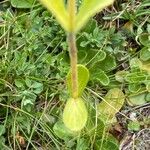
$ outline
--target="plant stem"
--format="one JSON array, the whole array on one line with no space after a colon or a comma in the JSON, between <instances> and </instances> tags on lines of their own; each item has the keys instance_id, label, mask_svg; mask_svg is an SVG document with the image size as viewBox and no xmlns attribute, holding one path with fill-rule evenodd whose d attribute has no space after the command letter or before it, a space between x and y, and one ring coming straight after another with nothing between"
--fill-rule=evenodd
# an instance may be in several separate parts
<instances>
[{"instance_id":1,"label":"plant stem","mask_svg":"<svg viewBox=\"0 0 150 150\"><path fill-rule=\"evenodd\" d=\"M68 36L68 41L70 53L71 67L71 79L72 83L71 81L72 85L72 96L73 98L77 98L78 96L78 78L77 63L77 50L76 45L75 34L71 33L69 33Z\"/></svg>"},{"instance_id":2,"label":"plant stem","mask_svg":"<svg viewBox=\"0 0 150 150\"><path fill-rule=\"evenodd\" d=\"M76 9L76 0L69 0L68 3L68 10L70 17L69 15L70 28L70 32L74 33L75 27L75 23Z\"/></svg>"},{"instance_id":3,"label":"plant stem","mask_svg":"<svg viewBox=\"0 0 150 150\"><path fill-rule=\"evenodd\" d=\"M71 74L72 92L72 96L73 98L77 98L78 96L78 79L77 64L77 55L76 40L76 36L74 31L75 29L75 24L76 8L76 0L69 0L68 3L68 9L70 17L70 33L68 33L68 42L70 55L71 67Z\"/></svg>"}]
</instances>

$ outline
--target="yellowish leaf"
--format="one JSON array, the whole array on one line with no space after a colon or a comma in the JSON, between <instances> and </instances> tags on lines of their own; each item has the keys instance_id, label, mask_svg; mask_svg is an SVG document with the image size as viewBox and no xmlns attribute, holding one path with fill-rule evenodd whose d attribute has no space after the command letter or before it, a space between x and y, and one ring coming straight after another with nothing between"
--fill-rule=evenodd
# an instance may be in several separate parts
<instances>
[{"instance_id":1,"label":"yellowish leaf","mask_svg":"<svg viewBox=\"0 0 150 150\"><path fill-rule=\"evenodd\" d=\"M63 114L63 121L66 127L71 130L74 131L79 131L85 126L87 119L88 114L87 111L86 107L82 98L79 98L75 99L71 98L67 101Z\"/></svg>"},{"instance_id":2,"label":"yellowish leaf","mask_svg":"<svg viewBox=\"0 0 150 150\"><path fill-rule=\"evenodd\" d=\"M70 30L69 19L69 15L65 7L64 0L40 0L40 1L47 9L53 13L57 20L66 31L69 31Z\"/></svg>"},{"instance_id":3,"label":"yellowish leaf","mask_svg":"<svg viewBox=\"0 0 150 150\"><path fill-rule=\"evenodd\" d=\"M89 70L83 65L79 64L77 65L78 75L78 96L79 98L82 94L86 86L89 79ZM70 70L67 76L67 85L70 95L73 96L72 84L71 77L71 72Z\"/></svg>"},{"instance_id":4,"label":"yellowish leaf","mask_svg":"<svg viewBox=\"0 0 150 150\"><path fill-rule=\"evenodd\" d=\"M80 30L84 24L85 25L88 22L89 18L93 16L98 12L105 8L106 7L110 5L115 1L113 0L83 0L83 1L80 8L79 9L79 13L77 14L76 23L76 31Z\"/></svg>"},{"instance_id":5,"label":"yellowish leaf","mask_svg":"<svg viewBox=\"0 0 150 150\"><path fill-rule=\"evenodd\" d=\"M110 89L104 98L102 102L98 105L98 111L100 120L101 118L103 121L110 122L111 122L111 119L114 119L116 113L119 112L119 111L123 105L124 104L125 96L123 92L120 89L116 88L112 88L114 89Z\"/></svg>"}]
</instances>

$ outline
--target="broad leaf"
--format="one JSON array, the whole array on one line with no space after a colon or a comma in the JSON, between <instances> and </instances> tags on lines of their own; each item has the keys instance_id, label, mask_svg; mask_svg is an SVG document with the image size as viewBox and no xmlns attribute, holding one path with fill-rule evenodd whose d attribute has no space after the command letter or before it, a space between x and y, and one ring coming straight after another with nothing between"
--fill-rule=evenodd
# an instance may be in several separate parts
<instances>
[{"instance_id":1,"label":"broad leaf","mask_svg":"<svg viewBox=\"0 0 150 150\"><path fill-rule=\"evenodd\" d=\"M138 72L130 73L125 76L125 80L130 83L139 83L137 84L142 83L146 81L148 76L147 75L146 73L141 71L142 72Z\"/></svg>"},{"instance_id":2,"label":"broad leaf","mask_svg":"<svg viewBox=\"0 0 150 150\"><path fill-rule=\"evenodd\" d=\"M74 131L79 131L85 126L87 119L88 115L86 107L82 98L78 98L76 99L70 98L67 102L65 108L64 107L63 117L63 121L66 127L71 130Z\"/></svg>"},{"instance_id":3,"label":"broad leaf","mask_svg":"<svg viewBox=\"0 0 150 150\"><path fill-rule=\"evenodd\" d=\"M89 143L90 145L89 140L88 138L78 138L77 143L76 150L88 150L89 148Z\"/></svg>"},{"instance_id":4,"label":"broad leaf","mask_svg":"<svg viewBox=\"0 0 150 150\"><path fill-rule=\"evenodd\" d=\"M84 66L83 65L79 65L77 66L78 74L78 96L79 98L82 94L86 86L89 79L89 73L88 69ZM72 87L71 76L71 72L70 70L67 76L67 85L69 92L72 97L73 94Z\"/></svg>"},{"instance_id":5,"label":"broad leaf","mask_svg":"<svg viewBox=\"0 0 150 150\"><path fill-rule=\"evenodd\" d=\"M87 115L89 115L88 120L86 126L86 131L84 131L90 135L92 135L96 134L98 138L99 137L102 137L104 133L104 131L106 128L105 124L104 123L101 119L98 118L98 120L95 116L95 113L97 112L92 112L92 114L90 109L89 113L90 111L90 114Z\"/></svg>"},{"instance_id":6,"label":"broad leaf","mask_svg":"<svg viewBox=\"0 0 150 150\"><path fill-rule=\"evenodd\" d=\"M106 55L105 51L100 50L93 56L92 61L92 62L96 63L97 62L103 61L106 57ZM93 49L93 51L94 51L94 50Z\"/></svg>"},{"instance_id":7,"label":"broad leaf","mask_svg":"<svg viewBox=\"0 0 150 150\"><path fill-rule=\"evenodd\" d=\"M117 65L116 62L115 57L111 55L106 55L106 58L102 61L100 61L96 63L90 68L90 72L93 73L93 72L97 72L97 71L99 68L104 71L106 72L109 71L113 70Z\"/></svg>"},{"instance_id":8,"label":"broad leaf","mask_svg":"<svg viewBox=\"0 0 150 150\"><path fill-rule=\"evenodd\" d=\"M131 106L142 105L146 103L146 98L145 100L146 94L147 93L141 93L143 94L138 94L133 96L129 96L127 100L128 104Z\"/></svg>"},{"instance_id":9,"label":"broad leaf","mask_svg":"<svg viewBox=\"0 0 150 150\"><path fill-rule=\"evenodd\" d=\"M146 102L150 102L150 91L146 96L145 98Z\"/></svg>"},{"instance_id":10,"label":"broad leaf","mask_svg":"<svg viewBox=\"0 0 150 150\"><path fill-rule=\"evenodd\" d=\"M141 49L140 54L140 59L144 61L150 60L150 47L145 47Z\"/></svg>"},{"instance_id":11,"label":"broad leaf","mask_svg":"<svg viewBox=\"0 0 150 150\"><path fill-rule=\"evenodd\" d=\"M130 121L128 124L128 130L131 131L139 131L140 129L140 122L136 120L134 121Z\"/></svg>"},{"instance_id":12,"label":"broad leaf","mask_svg":"<svg viewBox=\"0 0 150 150\"><path fill-rule=\"evenodd\" d=\"M64 0L40 0L43 5L50 11L53 13L58 21L65 30L68 31L70 30L69 23L69 15L65 7Z\"/></svg>"},{"instance_id":13,"label":"broad leaf","mask_svg":"<svg viewBox=\"0 0 150 150\"><path fill-rule=\"evenodd\" d=\"M133 57L130 61L130 67L131 69L140 68L142 66L142 62L140 60L140 58L139 60L136 56L134 59Z\"/></svg>"},{"instance_id":14,"label":"broad leaf","mask_svg":"<svg viewBox=\"0 0 150 150\"><path fill-rule=\"evenodd\" d=\"M111 136L113 135L108 134L106 138L98 140L95 140L94 146L95 150L119 150L119 142L113 137Z\"/></svg>"},{"instance_id":15,"label":"broad leaf","mask_svg":"<svg viewBox=\"0 0 150 150\"><path fill-rule=\"evenodd\" d=\"M140 66L140 68L141 70L146 71L149 75L150 73L150 61L146 61L141 63L143 64Z\"/></svg>"},{"instance_id":16,"label":"broad leaf","mask_svg":"<svg viewBox=\"0 0 150 150\"><path fill-rule=\"evenodd\" d=\"M90 67L92 65L98 62L102 61L106 58L106 54L105 51L96 49L86 49L88 50L84 49L83 50L79 50L78 53L78 58L79 62L84 63ZM83 40L82 38L81 40Z\"/></svg>"},{"instance_id":17,"label":"broad leaf","mask_svg":"<svg viewBox=\"0 0 150 150\"><path fill-rule=\"evenodd\" d=\"M145 34L141 34L139 37L139 40L141 44L147 47L150 47L150 34L146 33L143 33Z\"/></svg>"},{"instance_id":18,"label":"broad leaf","mask_svg":"<svg viewBox=\"0 0 150 150\"><path fill-rule=\"evenodd\" d=\"M16 8L32 8L35 1L36 0L11 0L11 5Z\"/></svg>"},{"instance_id":19,"label":"broad leaf","mask_svg":"<svg viewBox=\"0 0 150 150\"><path fill-rule=\"evenodd\" d=\"M72 132L67 128L66 127L63 122L59 121L57 122L56 122L53 128L54 133L60 138L64 140L66 140L73 136L74 133Z\"/></svg>"},{"instance_id":20,"label":"broad leaf","mask_svg":"<svg viewBox=\"0 0 150 150\"><path fill-rule=\"evenodd\" d=\"M95 74L94 75L97 81L98 80L102 85L107 86L110 82L109 77L107 76L105 72L100 69L96 71L98 72Z\"/></svg>"},{"instance_id":21,"label":"broad leaf","mask_svg":"<svg viewBox=\"0 0 150 150\"><path fill-rule=\"evenodd\" d=\"M129 84L128 88L130 92L135 93L139 92L141 88L141 84L136 83L138 84L131 83L133 84Z\"/></svg>"},{"instance_id":22,"label":"broad leaf","mask_svg":"<svg viewBox=\"0 0 150 150\"><path fill-rule=\"evenodd\" d=\"M117 88L115 88L108 91L108 92L101 103L98 106L98 111L99 115L98 113L100 119L101 119L105 122L109 122L107 123L111 122L111 121L115 116L116 113L119 112L119 111L123 105L124 104L125 96L123 92L119 89Z\"/></svg>"},{"instance_id":23,"label":"broad leaf","mask_svg":"<svg viewBox=\"0 0 150 150\"><path fill-rule=\"evenodd\" d=\"M93 16L98 12L105 8L106 7L112 4L114 0L83 0L83 1L79 9L79 13L77 14L76 23L76 31L80 30L84 24L85 25L88 22L89 18Z\"/></svg>"},{"instance_id":24,"label":"broad leaf","mask_svg":"<svg viewBox=\"0 0 150 150\"><path fill-rule=\"evenodd\" d=\"M115 77L116 81L121 82L121 83L125 81L124 78L129 72L124 70L120 71L118 71L115 75Z\"/></svg>"}]
</instances>

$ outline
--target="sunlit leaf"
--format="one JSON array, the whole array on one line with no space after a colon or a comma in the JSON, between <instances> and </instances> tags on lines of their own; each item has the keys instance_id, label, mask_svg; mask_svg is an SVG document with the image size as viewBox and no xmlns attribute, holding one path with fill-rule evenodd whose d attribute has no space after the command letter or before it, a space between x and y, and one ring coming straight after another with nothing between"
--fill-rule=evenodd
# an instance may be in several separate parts
<instances>
[{"instance_id":1,"label":"sunlit leaf","mask_svg":"<svg viewBox=\"0 0 150 150\"><path fill-rule=\"evenodd\" d=\"M85 126L87 119L88 114L87 111L86 107L82 98L79 98L75 99L71 98L67 101L63 114L63 121L66 127L71 130L74 131L79 131Z\"/></svg>"},{"instance_id":2,"label":"sunlit leaf","mask_svg":"<svg viewBox=\"0 0 150 150\"><path fill-rule=\"evenodd\" d=\"M119 111L123 105L124 104L125 96L123 92L119 89L117 88L115 88L108 91L108 92L101 103L99 104L98 105L98 112L99 118L106 122L109 121L114 118L116 113L119 112Z\"/></svg>"},{"instance_id":3,"label":"sunlit leaf","mask_svg":"<svg viewBox=\"0 0 150 150\"><path fill-rule=\"evenodd\" d=\"M79 9L79 13L77 14L76 23L76 31L80 30L84 24L85 25L88 22L89 18L96 14L96 13L100 11L106 7L112 4L114 0L83 0L83 1L80 8Z\"/></svg>"},{"instance_id":4,"label":"sunlit leaf","mask_svg":"<svg viewBox=\"0 0 150 150\"><path fill-rule=\"evenodd\" d=\"M40 0L43 5L50 11L53 13L58 21L66 31L69 31L69 15L65 7L64 0Z\"/></svg>"},{"instance_id":5,"label":"sunlit leaf","mask_svg":"<svg viewBox=\"0 0 150 150\"><path fill-rule=\"evenodd\" d=\"M146 84L146 88L149 93L150 91L150 82L147 81Z\"/></svg>"},{"instance_id":6,"label":"sunlit leaf","mask_svg":"<svg viewBox=\"0 0 150 150\"><path fill-rule=\"evenodd\" d=\"M150 61L146 61L141 63L143 64L140 66L140 69L146 71L149 75L150 73Z\"/></svg>"},{"instance_id":7,"label":"sunlit leaf","mask_svg":"<svg viewBox=\"0 0 150 150\"><path fill-rule=\"evenodd\" d=\"M79 65L77 66L78 72L78 96L79 98L82 94L86 86L89 79L89 73L88 69L84 66L83 65ZM71 77L71 72L70 70L67 76L67 85L69 92L72 97L73 94L72 86Z\"/></svg>"}]
</instances>

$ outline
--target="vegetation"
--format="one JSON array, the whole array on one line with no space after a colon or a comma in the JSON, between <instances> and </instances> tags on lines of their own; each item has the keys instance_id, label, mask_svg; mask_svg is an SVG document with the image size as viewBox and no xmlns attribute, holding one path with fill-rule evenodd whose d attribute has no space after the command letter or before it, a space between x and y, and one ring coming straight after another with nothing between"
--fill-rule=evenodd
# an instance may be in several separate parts
<instances>
[{"instance_id":1,"label":"vegetation","mask_svg":"<svg viewBox=\"0 0 150 150\"><path fill-rule=\"evenodd\" d=\"M0 2L0 145L2 150L47 150L51 149L84 150L120 150L141 149L146 150L150 149L149 136L150 132L149 128L150 122L149 118L150 102L150 4L149 0L119 0L114 2L109 0L102 1L96 0L71 0L67 1L59 0L57 2L52 0L42 0L38 1L34 0L4 0ZM48 10L43 7L40 2L45 5ZM98 13L99 9L102 12Z\"/></svg>"}]
</instances>

